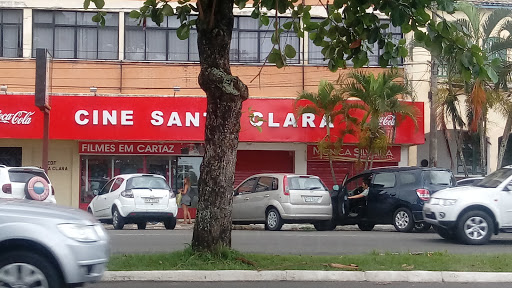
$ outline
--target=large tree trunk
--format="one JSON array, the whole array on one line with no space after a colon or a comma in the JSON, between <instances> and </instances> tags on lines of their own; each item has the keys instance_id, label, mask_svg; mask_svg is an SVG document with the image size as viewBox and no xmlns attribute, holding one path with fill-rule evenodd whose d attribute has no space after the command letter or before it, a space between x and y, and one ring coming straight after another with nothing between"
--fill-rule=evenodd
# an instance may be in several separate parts
<instances>
[{"instance_id":1,"label":"large tree trunk","mask_svg":"<svg viewBox=\"0 0 512 288\"><path fill-rule=\"evenodd\" d=\"M481 168L481 175L484 176L487 174L487 170L486 166L487 162L486 163L487 157L486 159L487 154L486 143L486 127L485 120L486 114L485 111L483 117L481 121L479 121L480 137L480 152L481 156L480 160Z\"/></svg>"},{"instance_id":2,"label":"large tree trunk","mask_svg":"<svg viewBox=\"0 0 512 288\"><path fill-rule=\"evenodd\" d=\"M498 169L502 167L503 160L508 142L510 131L511 133L512 125L512 115L508 115L506 124L503 132L502 139L499 149L498 160L496 169Z\"/></svg>"},{"instance_id":3,"label":"large tree trunk","mask_svg":"<svg viewBox=\"0 0 512 288\"><path fill-rule=\"evenodd\" d=\"M229 53L233 24L233 1L213 1L203 0L199 2L200 14L197 22L198 36L198 46L201 68L198 80L201 87L207 94L207 113L205 131L205 154L200 168L201 172L199 180L199 200L191 247L196 251L213 251L223 246L231 247L231 233L232 225L231 221L233 184L240 127L240 122L242 102L248 98L248 88L238 77L232 76L229 63Z\"/></svg>"},{"instance_id":4,"label":"large tree trunk","mask_svg":"<svg viewBox=\"0 0 512 288\"><path fill-rule=\"evenodd\" d=\"M463 166L464 176L468 178L468 171L464 155L462 149L463 138L463 134L464 132L462 127L461 126L460 131L458 131L456 119L453 116L452 119L454 130L457 148L456 148L460 158ZM458 165L457 164L456 172L456 174L458 169Z\"/></svg>"},{"instance_id":5,"label":"large tree trunk","mask_svg":"<svg viewBox=\"0 0 512 288\"><path fill-rule=\"evenodd\" d=\"M334 185L338 185L337 181L333 165L333 155L332 150L335 150L336 147L331 147L334 146L331 141L331 133L329 125L330 125L330 121L327 121L326 130L327 128L328 146L328 158L332 177Z\"/></svg>"}]
</instances>

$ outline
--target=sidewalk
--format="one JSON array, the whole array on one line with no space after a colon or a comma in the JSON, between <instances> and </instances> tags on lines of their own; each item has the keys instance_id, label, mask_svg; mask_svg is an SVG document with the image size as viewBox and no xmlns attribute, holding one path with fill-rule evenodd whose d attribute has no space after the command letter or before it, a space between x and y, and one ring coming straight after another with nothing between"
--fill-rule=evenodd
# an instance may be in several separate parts
<instances>
[{"instance_id":1,"label":"sidewalk","mask_svg":"<svg viewBox=\"0 0 512 288\"><path fill-rule=\"evenodd\" d=\"M460 282L464 283L483 282L512 282L512 273L496 272L462 272L428 271L369 271L365 272L357 271L318 271L296 270L266 271L234 270L202 271L200 270L178 270L174 271L106 271L101 281L113 282L114 281L161 281L184 282L207 281L207 282L228 281L306 281L311 282L315 281L322 282L408 282Z\"/></svg>"}]
</instances>

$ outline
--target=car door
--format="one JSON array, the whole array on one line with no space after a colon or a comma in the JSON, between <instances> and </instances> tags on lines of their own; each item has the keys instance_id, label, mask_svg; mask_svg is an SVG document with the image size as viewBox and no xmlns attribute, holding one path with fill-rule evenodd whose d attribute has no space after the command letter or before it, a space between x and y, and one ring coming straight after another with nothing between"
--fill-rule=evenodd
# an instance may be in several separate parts
<instances>
[{"instance_id":1,"label":"car door","mask_svg":"<svg viewBox=\"0 0 512 288\"><path fill-rule=\"evenodd\" d=\"M243 221L249 219L250 212L248 210L249 207L248 202L257 182L258 177L253 177L248 179L238 186L238 188L234 191L232 211L232 215L233 221Z\"/></svg>"},{"instance_id":2,"label":"car door","mask_svg":"<svg viewBox=\"0 0 512 288\"><path fill-rule=\"evenodd\" d=\"M398 201L398 189L396 178L396 173L392 172L383 172L379 173L375 173L372 177L367 202L367 206L368 218L377 223L391 223L393 213Z\"/></svg>"},{"instance_id":3,"label":"car door","mask_svg":"<svg viewBox=\"0 0 512 288\"><path fill-rule=\"evenodd\" d=\"M249 219L257 221L264 221L266 216L265 213L266 208L271 199L279 200L277 188L277 178L273 177L265 176L259 178L256 184L254 191L250 196L247 204L249 207L248 215Z\"/></svg>"},{"instance_id":4,"label":"car door","mask_svg":"<svg viewBox=\"0 0 512 288\"><path fill-rule=\"evenodd\" d=\"M512 181L509 181L507 185L503 188L503 191L499 191L500 195L499 207L501 215L502 226L508 228L512 227Z\"/></svg>"},{"instance_id":5,"label":"car door","mask_svg":"<svg viewBox=\"0 0 512 288\"><path fill-rule=\"evenodd\" d=\"M93 206L94 211L94 215L100 218L109 216L109 212L108 209L109 209L107 197L110 190L114 182L114 178L113 180L108 181L105 185L99 192L95 200L94 199L95 202Z\"/></svg>"}]
</instances>

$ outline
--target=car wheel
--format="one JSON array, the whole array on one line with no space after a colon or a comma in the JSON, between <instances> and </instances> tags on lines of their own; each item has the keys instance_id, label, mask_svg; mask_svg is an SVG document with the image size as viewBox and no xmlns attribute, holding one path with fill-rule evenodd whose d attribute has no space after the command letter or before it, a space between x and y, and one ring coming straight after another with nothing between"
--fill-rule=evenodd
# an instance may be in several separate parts
<instances>
[{"instance_id":1,"label":"car wheel","mask_svg":"<svg viewBox=\"0 0 512 288\"><path fill-rule=\"evenodd\" d=\"M266 217L266 228L271 231L279 231L283 225L284 224L282 219L277 209L276 208L272 208L268 210Z\"/></svg>"},{"instance_id":2,"label":"car wheel","mask_svg":"<svg viewBox=\"0 0 512 288\"><path fill-rule=\"evenodd\" d=\"M317 231L332 231L335 229L337 225L331 220L320 221L318 222L313 223L313 225Z\"/></svg>"},{"instance_id":3,"label":"car wheel","mask_svg":"<svg viewBox=\"0 0 512 288\"><path fill-rule=\"evenodd\" d=\"M393 224L395 228L398 232L411 232L414 228L414 222L412 214L409 209L403 207L396 210L393 217Z\"/></svg>"},{"instance_id":4,"label":"car wheel","mask_svg":"<svg viewBox=\"0 0 512 288\"><path fill-rule=\"evenodd\" d=\"M372 231L375 225L376 224L368 223L360 223L359 222L358 227L361 231Z\"/></svg>"},{"instance_id":5,"label":"car wheel","mask_svg":"<svg viewBox=\"0 0 512 288\"><path fill-rule=\"evenodd\" d=\"M65 287L63 279L56 267L44 258L36 254L18 251L3 254L0 258L0 283L2 287L36 287L51 288L55 287L60 288Z\"/></svg>"},{"instance_id":6,"label":"car wheel","mask_svg":"<svg viewBox=\"0 0 512 288\"><path fill-rule=\"evenodd\" d=\"M419 222L415 223L414 227L414 231L419 232L425 232L429 231L432 225L423 221L421 222Z\"/></svg>"},{"instance_id":7,"label":"car wheel","mask_svg":"<svg viewBox=\"0 0 512 288\"><path fill-rule=\"evenodd\" d=\"M114 229L118 230L122 230L124 226L125 223L124 219L116 207L114 207L113 212L112 222Z\"/></svg>"},{"instance_id":8,"label":"car wheel","mask_svg":"<svg viewBox=\"0 0 512 288\"><path fill-rule=\"evenodd\" d=\"M436 233L443 238L449 240L454 240L456 237L455 233L443 227L438 226L434 225L433 228Z\"/></svg>"},{"instance_id":9,"label":"car wheel","mask_svg":"<svg viewBox=\"0 0 512 288\"><path fill-rule=\"evenodd\" d=\"M147 228L146 227L147 223L145 222L139 222L141 223L137 223L137 227L139 230L143 230Z\"/></svg>"},{"instance_id":10,"label":"car wheel","mask_svg":"<svg viewBox=\"0 0 512 288\"><path fill-rule=\"evenodd\" d=\"M457 236L459 240L465 244L476 245L480 245L484 244L488 242L493 232L493 221L486 212L480 211L470 211L463 215L457 225Z\"/></svg>"},{"instance_id":11,"label":"car wheel","mask_svg":"<svg viewBox=\"0 0 512 288\"><path fill-rule=\"evenodd\" d=\"M167 219L163 221L164 225L166 229L171 230L175 229L176 223L176 218L174 217Z\"/></svg>"}]
</instances>

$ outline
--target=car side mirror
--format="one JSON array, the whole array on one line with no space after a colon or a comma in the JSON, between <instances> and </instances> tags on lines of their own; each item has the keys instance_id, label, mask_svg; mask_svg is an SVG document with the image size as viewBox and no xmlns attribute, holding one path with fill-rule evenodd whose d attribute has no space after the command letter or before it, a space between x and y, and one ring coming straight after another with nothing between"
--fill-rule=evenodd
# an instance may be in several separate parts
<instances>
[{"instance_id":1,"label":"car side mirror","mask_svg":"<svg viewBox=\"0 0 512 288\"><path fill-rule=\"evenodd\" d=\"M333 188L333 190L339 190L339 185L334 185Z\"/></svg>"},{"instance_id":2,"label":"car side mirror","mask_svg":"<svg viewBox=\"0 0 512 288\"><path fill-rule=\"evenodd\" d=\"M512 191L512 184L509 184L505 187L505 191Z\"/></svg>"},{"instance_id":3,"label":"car side mirror","mask_svg":"<svg viewBox=\"0 0 512 288\"><path fill-rule=\"evenodd\" d=\"M233 195L234 196L240 195L239 194L237 190L236 190L234 190Z\"/></svg>"},{"instance_id":4,"label":"car side mirror","mask_svg":"<svg viewBox=\"0 0 512 288\"><path fill-rule=\"evenodd\" d=\"M94 191L93 189L93 193L96 197L97 196L99 195L99 191L95 189Z\"/></svg>"}]
</instances>

